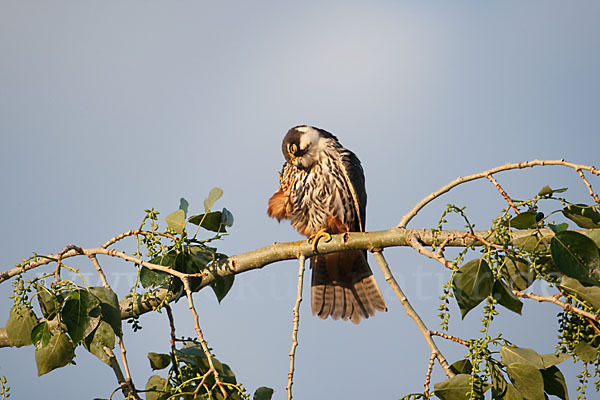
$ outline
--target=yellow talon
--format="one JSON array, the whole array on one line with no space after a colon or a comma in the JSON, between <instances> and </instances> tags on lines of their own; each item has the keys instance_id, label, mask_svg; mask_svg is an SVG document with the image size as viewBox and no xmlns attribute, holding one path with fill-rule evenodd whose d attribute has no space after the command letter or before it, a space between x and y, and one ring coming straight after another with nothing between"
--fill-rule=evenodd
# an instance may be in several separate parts
<instances>
[{"instance_id":1,"label":"yellow talon","mask_svg":"<svg viewBox=\"0 0 600 400\"><path fill-rule=\"evenodd\" d=\"M287 192L290 191L293 186L295 182L295 177L292 177L290 172L288 171L285 175L285 176L281 173L279 174L280 180L280 186L283 192Z\"/></svg>"},{"instance_id":2,"label":"yellow talon","mask_svg":"<svg viewBox=\"0 0 600 400\"><path fill-rule=\"evenodd\" d=\"M324 238L325 238L326 242L328 242L331 240L331 236L325 229L321 229L316 234L309 236L311 237L307 240L310 244L312 241L313 252L317 253L317 246L319 239Z\"/></svg>"}]
</instances>

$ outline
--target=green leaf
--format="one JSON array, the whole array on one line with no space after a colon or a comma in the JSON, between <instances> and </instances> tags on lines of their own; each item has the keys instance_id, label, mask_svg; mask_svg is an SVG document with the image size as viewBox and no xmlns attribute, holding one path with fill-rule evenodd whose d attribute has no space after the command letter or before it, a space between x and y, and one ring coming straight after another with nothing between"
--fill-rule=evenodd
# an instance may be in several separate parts
<instances>
[{"instance_id":1,"label":"green leaf","mask_svg":"<svg viewBox=\"0 0 600 400\"><path fill-rule=\"evenodd\" d=\"M582 341L573 349L574 353L578 356L578 358L585 362L595 362L599 354L599 350L593 347L587 343Z\"/></svg>"},{"instance_id":2,"label":"green leaf","mask_svg":"<svg viewBox=\"0 0 600 400\"><path fill-rule=\"evenodd\" d=\"M600 311L600 287L594 286L585 286L575 279L563 276L560 285L561 289L571 294L575 295L580 299L584 301L596 310L596 312Z\"/></svg>"},{"instance_id":3,"label":"green leaf","mask_svg":"<svg viewBox=\"0 0 600 400\"><path fill-rule=\"evenodd\" d=\"M529 400L545 400L544 391L544 382L540 370L530 363L517 363L519 362L506 365L507 372L511 380L519 393Z\"/></svg>"},{"instance_id":4,"label":"green leaf","mask_svg":"<svg viewBox=\"0 0 600 400\"><path fill-rule=\"evenodd\" d=\"M224 363L220 363L217 359L217 361L220 365L220 369L219 374L222 378L224 382L232 384L237 384L236 376L235 375L229 365Z\"/></svg>"},{"instance_id":5,"label":"green leaf","mask_svg":"<svg viewBox=\"0 0 600 400\"><path fill-rule=\"evenodd\" d=\"M503 363L507 365L515 363L524 363L529 364L533 366L538 369L544 369L545 367L542 357L538 353L531 349L515 347L503 346L500 351L501 358Z\"/></svg>"},{"instance_id":6,"label":"green leaf","mask_svg":"<svg viewBox=\"0 0 600 400\"><path fill-rule=\"evenodd\" d=\"M530 266L529 262L523 258L515 257L506 257L504 263L501 268L501 272L506 278L513 288L521 291L527 289L535 280L536 275L534 270Z\"/></svg>"},{"instance_id":7,"label":"green leaf","mask_svg":"<svg viewBox=\"0 0 600 400\"><path fill-rule=\"evenodd\" d=\"M565 353L560 353L556 354L554 353L550 353L552 354L547 354L541 355L542 360L545 368L547 369L560 363L572 357L570 355Z\"/></svg>"},{"instance_id":8,"label":"green leaf","mask_svg":"<svg viewBox=\"0 0 600 400\"><path fill-rule=\"evenodd\" d=\"M62 304L63 298L59 298L42 285L36 283L36 297L38 301L42 314L46 319L51 320L55 317Z\"/></svg>"},{"instance_id":9,"label":"green leaf","mask_svg":"<svg viewBox=\"0 0 600 400\"><path fill-rule=\"evenodd\" d=\"M217 187L214 187L209 193L208 197L204 200L204 203L205 213L208 213L211 209L215 202L222 196L223 192L223 190Z\"/></svg>"},{"instance_id":10,"label":"green leaf","mask_svg":"<svg viewBox=\"0 0 600 400\"><path fill-rule=\"evenodd\" d=\"M462 319L472 309L475 307L491 293L494 281L493 275L487 263L484 259L476 259L468 262L461 267L456 274L453 281L454 293L461 311Z\"/></svg>"},{"instance_id":11,"label":"green leaf","mask_svg":"<svg viewBox=\"0 0 600 400\"><path fill-rule=\"evenodd\" d=\"M493 287L492 292L493 296L501 305L510 310L520 315L522 310L523 305L519 298L513 294L512 290L507 287L505 283L500 280L496 280Z\"/></svg>"},{"instance_id":12,"label":"green leaf","mask_svg":"<svg viewBox=\"0 0 600 400\"><path fill-rule=\"evenodd\" d=\"M524 399L522 395L518 392L514 385L510 384L507 384L506 389L504 396L505 397L498 397L503 399L504 400L522 400Z\"/></svg>"},{"instance_id":13,"label":"green leaf","mask_svg":"<svg viewBox=\"0 0 600 400\"><path fill-rule=\"evenodd\" d=\"M539 191L538 196L547 196L551 195L555 193L560 193L564 192L568 190L568 188L552 189L551 190L550 186L546 185Z\"/></svg>"},{"instance_id":14,"label":"green leaf","mask_svg":"<svg viewBox=\"0 0 600 400\"><path fill-rule=\"evenodd\" d=\"M471 390L471 386L470 382L471 376L470 374L458 374L453 377L441 382L434 384L434 394L442 400L465 400L465 394ZM475 400L483 399L483 394L477 390L475 394Z\"/></svg>"},{"instance_id":15,"label":"green leaf","mask_svg":"<svg viewBox=\"0 0 600 400\"><path fill-rule=\"evenodd\" d=\"M576 205L570 205L566 207L562 210L563 215L577 224L580 228L591 229L600 228L600 214L591 207L583 204Z\"/></svg>"},{"instance_id":16,"label":"green leaf","mask_svg":"<svg viewBox=\"0 0 600 400\"><path fill-rule=\"evenodd\" d=\"M64 333L52 335L47 345L44 347L36 349L35 354L38 376L43 375L53 370L64 366L71 362L75 355L74 352L74 347L68 336Z\"/></svg>"},{"instance_id":17,"label":"green leaf","mask_svg":"<svg viewBox=\"0 0 600 400\"><path fill-rule=\"evenodd\" d=\"M568 392L566 382L564 377L560 370L556 366L552 366L546 369L541 370L542 375L544 384L544 390L547 394L556 396L563 400L568 400Z\"/></svg>"},{"instance_id":18,"label":"green leaf","mask_svg":"<svg viewBox=\"0 0 600 400\"><path fill-rule=\"evenodd\" d=\"M90 292L97 297L100 302L102 319L110 324L113 330L117 335L121 335L121 313L118 298L115 292L109 288L99 287L90 287Z\"/></svg>"},{"instance_id":19,"label":"green leaf","mask_svg":"<svg viewBox=\"0 0 600 400\"><path fill-rule=\"evenodd\" d=\"M517 229L526 229L535 228L539 219L539 213L528 211L529 212L524 212L517 215L510 220L510 226Z\"/></svg>"},{"instance_id":20,"label":"green leaf","mask_svg":"<svg viewBox=\"0 0 600 400\"><path fill-rule=\"evenodd\" d=\"M197 273L202 271L205 267L200 261L199 259L192 254L187 252L183 252L176 255L175 268L178 271L190 274L191 273ZM189 279L190 286L192 291L196 291L200 286L202 281L202 277L194 277ZM177 291L181 282L178 278L173 280L174 285L170 287L171 291Z\"/></svg>"},{"instance_id":21,"label":"green leaf","mask_svg":"<svg viewBox=\"0 0 600 400\"><path fill-rule=\"evenodd\" d=\"M161 271L153 270L148 269L150 268L142 267L140 274L140 282L144 288L159 287L168 287L172 281L173 277L165 272Z\"/></svg>"},{"instance_id":22,"label":"green leaf","mask_svg":"<svg viewBox=\"0 0 600 400\"><path fill-rule=\"evenodd\" d=\"M600 230L590 230L585 232L586 236L587 236L594 241L594 242L600 249Z\"/></svg>"},{"instance_id":23,"label":"green leaf","mask_svg":"<svg viewBox=\"0 0 600 400\"><path fill-rule=\"evenodd\" d=\"M194 265L198 272L202 272L207 266L211 262L216 259L217 252L216 254L215 251L216 249L203 245L198 246L192 246L188 247L189 252L193 257L193 261Z\"/></svg>"},{"instance_id":24,"label":"green leaf","mask_svg":"<svg viewBox=\"0 0 600 400\"><path fill-rule=\"evenodd\" d=\"M274 391L272 388L266 387L260 387L255 390L253 397L253 400L271 400L273 395Z\"/></svg>"},{"instance_id":25,"label":"green leaf","mask_svg":"<svg viewBox=\"0 0 600 400\"><path fill-rule=\"evenodd\" d=\"M523 397L519 395L515 387L511 384L506 381L503 374L495 363L491 362L487 362L488 366L490 367L491 375L492 399L515 400L523 400Z\"/></svg>"},{"instance_id":26,"label":"green leaf","mask_svg":"<svg viewBox=\"0 0 600 400\"><path fill-rule=\"evenodd\" d=\"M168 354L157 353L153 352L148 352L147 356L149 360L152 370L158 370L163 369L169 366L171 362L171 356Z\"/></svg>"},{"instance_id":27,"label":"green leaf","mask_svg":"<svg viewBox=\"0 0 600 400\"><path fill-rule=\"evenodd\" d=\"M467 359L463 359L455 362L450 366L450 369L456 374L471 374L472 370L472 366L471 362Z\"/></svg>"},{"instance_id":28,"label":"green leaf","mask_svg":"<svg viewBox=\"0 0 600 400\"><path fill-rule=\"evenodd\" d=\"M87 336L84 341L84 347L103 362L110 365L110 359L103 348L105 347L112 349L115 347L115 333L111 325L107 322L102 320L92 334Z\"/></svg>"},{"instance_id":29,"label":"green leaf","mask_svg":"<svg viewBox=\"0 0 600 400\"><path fill-rule=\"evenodd\" d=\"M161 377L157 375L152 375L149 379L145 387L146 393L146 400L163 400L168 398L171 387L166 379Z\"/></svg>"},{"instance_id":30,"label":"green leaf","mask_svg":"<svg viewBox=\"0 0 600 400\"><path fill-rule=\"evenodd\" d=\"M517 248L530 253L534 253L546 250L551 239L547 237L539 237L537 232L533 234L528 236L518 238L513 241L513 245Z\"/></svg>"},{"instance_id":31,"label":"green leaf","mask_svg":"<svg viewBox=\"0 0 600 400\"><path fill-rule=\"evenodd\" d=\"M234 282L234 275L230 275L232 276L227 276L220 279L210 285L214 292L217 298L219 303L220 303L228 293L232 287Z\"/></svg>"},{"instance_id":32,"label":"green leaf","mask_svg":"<svg viewBox=\"0 0 600 400\"><path fill-rule=\"evenodd\" d=\"M76 344L93 332L100 322L101 312L100 301L92 294L86 290L80 289L71 292L66 298L61 312L62 320L66 324L69 335Z\"/></svg>"},{"instance_id":33,"label":"green leaf","mask_svg":"<svg viewBox=\"0 0 600 400\"><path fill-rule=\"evenodd\" d=\"M170 286L173 280L173 276L165 272L142 267L140 271L140 282L144 288L159 287L166 287ZM153 258L149 261L150 263L168 267L175 268L176 255L173 253L168 253L165 255L160 255Z\"/></svg>"},{"instance_id":34,"label":"green leaf","mask_svg":"<svg viewBox=\"0 0 600 400\"><path fill-rule=\"evenodd\" d=\"M600 257L598 248L594 242L586 236L574 231L564 231L558 233L552 238L550 247L553 261L561 273L568 276L576 279L583 283L587 283L599 285L598 277L600 272Z\"/></svg>"},{"instance_id":35,"label":"green leaf","mask_svg":"<svg viewBox=\"0 0 600 400\"><path fill-rule=\"evenodd\" d=\"M32 344L31 335L33 329L38 323L38 319L32 310L21 304L12 307L10 311L9 318L6 323L6 332L11 346L15 347L19 347Z\"/></svg>"},{"instance_id":36,"label":"green leaf","mask_svg":"<svg viewBox=\"0 0 600 400\"><path fill-rule=\"evenodd\" d=\"M199 225L205 229L210 231L222 233L226 233L226 228L223 219L223 213L220 211L216 211L205 214L202 214L190 217L188 221L195 225Z\"/></svg>"},{"instance_id":37,"label":"green leaf","mask_svg":"<svg viewBox=\"0 0 600 400\"><path fill-rule=\"evenodd\" d=\"M568 223L561 223L557 225L551 224L549 224L550 229L555 233L561 232L567 230L568 228Z\"/></svg>"},{"instance_id":38,"label":"green leaf","mask_svg":"<svg viewBox=\"0 0 600 400\"><path fill-rule=\"evenodd\" d=\"M167 223L169 228L178 234L182 234L186 223L186 218L185 213L182 209L178 209L168 215L164 218Z\"/></svg>"},{"instance_id":39,"label":"green leaf","mask_svg":"<svg viewBox=\"0 0 600 400\"><path fill-rule=\"evenodd\" d=\"M31 333L31 339L36 349L44 347L48 345L50 338L50 333L47 321L43 321L34 327Z\"/></svg>"},{"instance_id":40,"label":"green leaf","mask_svg":"<svg viewBox=\"0 0 600 400\"><path fill-rule=\"evenodd\" d=\"M184 217L187 216L189 205L189 203L184 197L180 198L180 204L179 209L184 211Z\"/></svg>"},{"instance_id":41,"label":"green leaf","mask_svg":"<svg viewBox=\"0 0 600 400\"><path fill-rule=\"evenodd\" d=\"M233 214L227 209L223 208L221 212L222 214L221 219L221 223L226 226L229 227L233 226L234 220Z\"/></svg>"}]
</instances>

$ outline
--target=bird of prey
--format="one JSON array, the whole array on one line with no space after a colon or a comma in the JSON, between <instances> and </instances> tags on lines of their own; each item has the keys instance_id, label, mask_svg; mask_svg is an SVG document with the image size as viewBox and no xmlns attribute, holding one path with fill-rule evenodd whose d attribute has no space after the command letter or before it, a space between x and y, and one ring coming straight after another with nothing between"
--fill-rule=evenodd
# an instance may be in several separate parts
<instances>
[{"instance_id":1,"label":"bird of prey","mask_svg":"<svg viewBox=\"0 0 600 400\"><path fill-rule=\"evenodd\" d=\"M280 177L280 186L269 200L267 214L278 220L291 219L291 224L299 233L308 237L316 251L317 241L322 237L329 239L331 234L350 232L363 232L365 228L366 200L365 180L361 163L355 154L342 146L334 135L322 129L301 125L289 130L283 140L282 149L285 160ZM312 313L324 319L330 316L334 319L352 320L355 324L379 311L386 311L385 302L367 261L366 250L348 250L341 252L312 256L310 262L312 273L311 303Z\"/></svg>"}]
</instances>

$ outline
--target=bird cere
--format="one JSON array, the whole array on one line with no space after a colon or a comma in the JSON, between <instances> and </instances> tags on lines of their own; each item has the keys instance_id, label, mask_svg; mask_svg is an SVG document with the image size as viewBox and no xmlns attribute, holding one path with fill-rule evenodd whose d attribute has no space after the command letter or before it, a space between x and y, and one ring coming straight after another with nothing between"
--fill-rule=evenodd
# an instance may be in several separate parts
<instances>
[{"instance_id":1,"label":"bird cere","mask_svg":"<svg viewBox=\"0 0 600 400\"><path fill-rule=\"evenodd\" d=\"M331 234L350 232L364 232L367 199L363 169L359 160L353 152L343 147L334 135L322 129L304 125L291 128L283 139L282 150L285 160L280 177L280 186L269 200L267 214L277 220L290 219L292 225L299 233L308 237L315 251L320 238L329 239ZM330 316L334 319L352 320L355 324L379 311L386 311L385 302L367 261L366 250L349 250L341 252L312 256L309 261L312 271L311 294L312 313L324 319Z\"/></svg>"}]
</instances>

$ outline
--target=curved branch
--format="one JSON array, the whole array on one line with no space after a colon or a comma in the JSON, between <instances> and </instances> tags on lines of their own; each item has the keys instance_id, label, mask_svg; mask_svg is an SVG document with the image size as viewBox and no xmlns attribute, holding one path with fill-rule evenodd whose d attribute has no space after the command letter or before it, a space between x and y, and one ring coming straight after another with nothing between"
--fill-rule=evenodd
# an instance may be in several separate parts
<instances>
[{"instance_id":1,"label":"curved branch","mask_svg":"<svg viewBox=\"0 0 600 400\"><path fill-rule=\"evenodd\" d=\"M568 167L577 171L584 170L590 171L593 175L600 175L600 171L593 166L588 166L576 164L568 162L563 159L559 160L537 160L518 163L509 163L481 172L463 177L459 177L421 200L403 217L397 226L399 228L404 228L416 215L422 208L436 198L449 191L453 188L461 184L478 179L485 178L493 174L504 171L510 170L527 168L536 166L557 165Z\"/></svg>"},{"instance_id":2,"label":"curved branch","mask_svg":"<svg viewBox=\"0 0 600 400\"><path fill-rule=\"evenodd\" d=\"M370 250L398 246L410 246L410 238L416 236L422 246L429 246L435 243L443 243L445 247L483 246L482 241L468 237L469 231L438 231L434 237L433 231L429 229L409 229L393 228L388 230L371 232L352 232L334 235L329 242L319 242L318 253L323 254L354 249ZM270 246L233 256L216 265L209 266L198 290L222 278L261 268L278 261L296 259L301 255L309 257L315 254L310 244L304 240L285 243L274 243ZM121 319L126 319L144 314L151 311L165 300L170 301L178 295L163 288L152 290L148 296L139 296L120 300ZM169 273L175 273L184 276L195 276L180 273L163 266L152 264L113 249L97 248L93 249L82 249L85 256L100 254L119 257L125 260ZM52 254L47 256L39 256L27 264L0 273L0 283L18 274L56 261L56 255ZM512 241L538 233L549 237L554 234L549 228L540 230L521 230L512 232ZM0 328L0 347L10 347L5 328ZM62 260L82 254L71 249L62 256ZM488 237L489 231L474 231L476 238ZM489 244L495 244L496 237L492 235L485 240ZM576 230L585 235L587 230Z\"/></svg>"},{"instance_id":3,"label":"curved branch","mask_svg":"<svg viewBox=\"0 0 600 400\"><path fill-rule=\"evenodd\" d=\"M600 314L595 314L581 309L573 306L560 300L554 296L543 296L528 292L522 292L517 290L513 290L513 292L517 297L522 298L526 298L538 301L539 302L549 302L562 307L565 311L572 312L581 316L600 323Z\"/></svg>"},{"instance_id":4,"label":"curved branch","mask_svg":"<svg viewBox=\"0 0 600 400\"><path fill-rule=\"evenodd\" d=\"M431 331L427 328L418 314L409 302L406 296L393 276L385 259L381 251L375 251L373 254L383 274L385 279L391 287L398 298L408 316L414 321L431 350L432 358L437 358L440 364L445 371L446 375L450 378L454 377L455 375L451 369L449 364L436 345L431 336Z\"/></svg>"}]
</instances>

